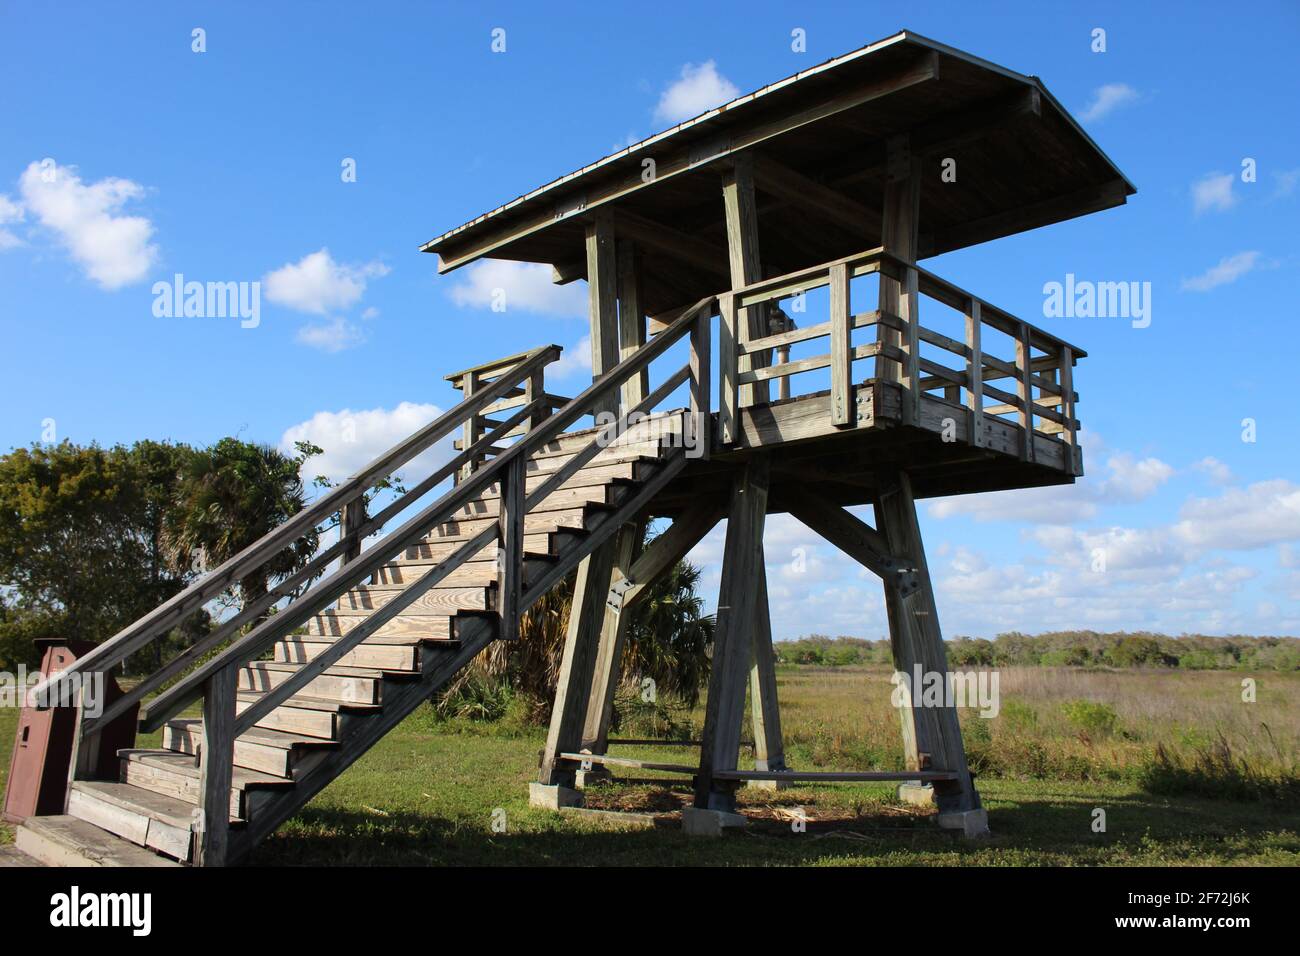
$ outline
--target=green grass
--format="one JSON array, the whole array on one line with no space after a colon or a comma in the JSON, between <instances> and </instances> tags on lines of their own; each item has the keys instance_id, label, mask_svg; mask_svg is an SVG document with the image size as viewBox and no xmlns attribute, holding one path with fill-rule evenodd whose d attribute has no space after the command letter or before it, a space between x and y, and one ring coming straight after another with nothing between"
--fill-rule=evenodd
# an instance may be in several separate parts
<instances>
[{"instance_id":1,"label":"green grass","mask_svg":"<svg viewBox=\"0 0 1300 956\"><path fill-rule=\"evenodd\" d=\"M1220 734L1257 773L1284 774L1297 722L1299 681L1282 674L1261 678L1259 704L1233 705L1240 675L1145 673L1080 680L1080 675L1003 675L1003 715L989 722L962 715L971 748L1000 769L983 771L978 782L994 836L985 844L967 844L940 830L923 813L897 805L888 786L840 784L785 791L740 791L743 809L757 819L746 831L713 841L687 838L671 826L651 830L531 809L526 798L544 736L541 730L508 730L460 721L442 722L423 706L260 847L254 862L265 865L1152 865L1300 865L1300 807L1290 800L1264 799L1253 791L1180 789L1163 796L1145 788L1143 772L1158 742L1186 757ZM894 765L900 759L896 716L888 706L886 674L868 669L782 669L783 716L792 764L823 769ZM590 790L588 805L614 809L664 810L687 799L685 790L641 786ZM1080 699L1108 705L1116 716L1080 729L1062 704ZM680 763L694 759L691 749L621 747L620 752ZM14 711L0 711L0 772L6 772L16 719ZM795 832L789 820L794 807L806 808L806 832ZM1106 833L1092 832L1094 809L1106 810ZM1028 745L1038 747L1042 761L1022 763ZM504 812L505 832L493 832L494 810ZM1263 720L1269 733L1251 734Z\"/></svg>"}]
</instances>

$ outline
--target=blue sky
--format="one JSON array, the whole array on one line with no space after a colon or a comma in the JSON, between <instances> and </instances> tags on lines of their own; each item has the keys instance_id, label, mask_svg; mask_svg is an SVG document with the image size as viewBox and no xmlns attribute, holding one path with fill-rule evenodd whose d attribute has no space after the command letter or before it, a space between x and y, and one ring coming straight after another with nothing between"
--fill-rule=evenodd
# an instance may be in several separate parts
<instances>
[{"instance_id":1,"label":"blue sky","mask_svg":"<svg viewBox=\"0 0 1300 956\"><path fill-rule=\"evenodd\" d=\"M579 353L586 322L581 283L559 289L515 270L509 314L490 312L484 294L501 274L467 269L443 278L417 245L479 213L714 103L906 28L1041 79L1139 188L1128 206L930 260L930 269L1088 350L1076 373L1088 476L1073 488L926 502L921 511L947 634L1068 627L1300 634L1300 494L1295 390L1300 149L1298 138L1300 7L1260 2L1237 14L1217 3L1095 5L927 3L901 14L890 4L657 4L569 4L561 18L539 5L357 3L4 4L0 7L0 324L3 332L0 449L53 437L108 443L151 437L207 443L229 433L277 444L312 435L331 452L318 469L343 474L455 401L444 372L548 341ZM773 518L767 540L777 637L815 630L879 637L885 629L879 584L789 519ZM1140 330L1124 319L1043 318L1043 286L1070 273L1087 280L1151 282L1152 324ZM152 284L178 273L200 281L262 282L260 322L156 317ZM714 589L720 532L696 550ZM345 418L360 436L346 447L329 441ZM580 388L582 369L572 360L560 390ZM806 30L807 53L791 51L793 29ZM506 52L493 54L491 30L505 29ZM1091 52L1093 29L1106 30L1106 52ZM356 160L356 182L342 182L342 162ZM206 30L206 51L192 51L194 28ZM1245 158L1256 161L1256 182L1241 180ZM1254 420L1255 441L1243 441L1243 419Z\"/></svg>"}]
</instances>

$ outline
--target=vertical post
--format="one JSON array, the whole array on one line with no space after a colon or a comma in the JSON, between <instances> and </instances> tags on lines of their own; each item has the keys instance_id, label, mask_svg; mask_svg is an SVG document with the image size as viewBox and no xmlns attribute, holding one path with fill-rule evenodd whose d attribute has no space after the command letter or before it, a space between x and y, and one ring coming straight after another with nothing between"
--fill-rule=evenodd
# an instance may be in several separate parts
<instances>
[{"instance_id":1,"label":"vertical post","mask_svg":"<svg viewBox=\"0 0 1300 956\"><path fill-rule=\"evenodd\" d=\"M614 699L621 671L621 661L629 620L619 602L607 601L603 611L603 618L593 671L593 677L581 737L581 750L599 754L607 752L609 727L612 718ZM613 579L625 578L637 556L645 531L644 522L632 522L620 529L617 538L617 551Z\"/></svg>"},{"instance_id":2,"label":"vertical post","mask_svg":"<svg viewBox=\"0 0 1300 956\"><path fill-rule=\"evenodd\" d=\"M968 349L967 364L967 385L968 431L969 441L976 447L985 447L987 443L985 431L985 416L983 410L983 360L981 338L982 319L980 302L973 298L968 300L965 318L965 343Z\"/></svg>"},{"instance_id":3,"label":"vertical post","mask_svg":"<svg viewBox=\"0 0 1300 956\"><path fill-rule=\"evenodd\" d=\"M582 564L576 579L547 739L537 780L544 786L560 786L572 788L574 784L574 768L563 763L558 756L561 752L576 752L580 747L605 610L615 556L616 543L597 548Z\"/></svg>"},{"instance_id":4,"label":"vertical post","mask_svg":"<svg viewBox=\"0 0 1300 956\"><path fill-rule=\"evenodd\" d=\"M905 359L904 370L903 420L905 424L919 424L921 415L922 391L920 385L920 360L918 274L915 267L910 266L906 269L899 314L904 324L902 339Z\"/></svg>"},{"instance_id":5,"label":"vertical post","mask_svg":"<svg viewBox=\"0 0 1300 956\"><path fill-rule=\"evenodd\" d=\"M729 292L720 296L719 367L720 376L719 417L722 443L728 445L736 441L738 426L737 416L739 405L739 392L737 384L738 366L738 343L736 337L738 320L735 296Z\"/></svg>"},{"instance_id":6,"label":"vertical post","mask_svg":"<svg viewBox=\"0 0 1300 956\"><path fill-rule=\"evenodd\" d=\"M590 337L594 380L615 366L619 360L619 334L617 308L617 275L614 221L610 212L598 209L586 225L586 249L588 270ZM596 414L604 411L617 412L619 397L613 395L593 410Z\"/></svg>"},{"instance_id":7,"label":"vertical post","mask_svg":"<svg viewBox=\"0 0 1300 956\"><path fill-rule=\"evenodd\" d=\"M775 655L772 643L769 605L764 557L760 545L759 560L755 582L757 593L751 657L750 692L755 764L757 770L781 771L786 769L776 681ZM776 781L765 787L759 781L753 785L769 789L778 789Z\"/></svg>"},{"instance_id":8,"label":"vertical post","mask_svg":"<svg viewBox=\"0 0 1300 956\"><path fill-rule=\"evenodd\" d=\"M499 524L500 530L497 556L498 570L498 610L500 621L499 638L506 640L518 640L521 613L520 602L523 589L523 543L524 535L526 458L516 457L510 461L501 480L501 490Z\"/></svg>"},{"instance_id":9,"label":"vertical post","mask_svg":"<svg viewBox=\"0 0 1300 956\"><path fill-rule=\"evenodd\" d=\"M530 404L539 399L545 399L544 369L539 369L531 374L524 384L524 404ZM525 430L535 429L552 411L548 405L536 411L524 422Z\"/></svg>"},{"instance_id":10,"label":"vertical post","mask_svg":"<svg viewBox=\"0 0 1300 956\"><path fill-rule=\"evenodd\" d=\"M647 335L646 319L642 305L639 269L639 259L635 245L629 240L619 240L616 245L619 342L619 361L625 360L645 344ZM641 402L649 393L649 368L625 379L621 387L622 406L624 410L631 409Z\"/></svg>"},{"instance_id":11,"label":"vertical post","mask_svg":"<svg viewBox=\"0 0 1300 956\"><path fill-rule=\"evenodd\" d=\"M482 415L477 413L468 417L462 425L462 451L469 448L482 436ZM465 374L462 380L462 390L464 399L468 399L479 390L481 382L479 373L474 370ZM477 458L470 457L461 468L457 480L463 480L471 475L477 467Z\"/></svg>"},{"instance_id":12,"label":"vertical post","mask_svg":"<svg viewBox=\"0 0 1300 956\"><path fill-rule=\"evenodd\" d=\"M1077 476L1082 473L1075 422L1075 406L1072 373L1074 358L1073 348L1063 344L1060 349L1059 379L1058 383L1061 390L1061 401L1058 408L1065 420L1061 437L1067 446L1067 465L1070 472Z\"/></svg>"},{"instance_id":13,"label":"vertical post","mask_svg":"<svg viewBox=\"0 0 1300 956\"><path fill-rule=\"evenodd\" d=\"M840 427L857 424L853 399L850 286L847 264L837 263L829 269L831 372L831 412L832 424Z\"/></svg>"},{"instance_id":14,"label":"vertical post","mask_svg":"<svg viewBox=\"0 0 1300 956\"><path fill-rule=\"evenodd\" d=\"M946 688L948 679L945 650L918 521L910 478L904 471L879 475L876 509L877 528L885 537L891 553L913 565L919 588L904 598L893 584L885 583L895 670L911 691L902 715L907 769L921 770L928 756L929 768L956 772L958 780L935 783L935 792L940 811L965 811L979 808L980 803L968 768L956 710L946 698L937 704L925 700L922 690L914 685L918 670L924 680L934 680L929 675L937 674Z\"/></svg>"},{"instance_id":15,"label":"vertical post","mask_svg":"<svg viewBox=\"0 0 1300 956\"><path fill-rule=\"evenodd\" d=\"M736 471L732 490L715 627L713 660L710 677L694 803L695 808L730 812L734 810L734 786L713 780L714 770L735 770L738 759L745 693L749 678L753 642L751 636L756 618L758 589L753 585L762 560L762 543L768 496L770 465L767 455L757 454Z\"/></svg>"},{"instance_id":16,"label":"vertical post","mask_svg":"<svg viewBox=\"0 0 1300 956\"><path fill-rule=\"evenodd\" d=\"M744 152L735 156L723 170L723 189L731 284L733 290L760 280L762 273L752 153ZM737 330L737 343L743 343L766 335L768 305L764 303L745 308ZM741 387L739 399L741 406L767 403L770 395L767 381ZM770 355L766 352L742 357L740 364L741 371L770 365Z\"/></svg>"},{"instance_id":17,"label":"vertical post","mask_svg":"<svg viewBox=\"0 0 1300 956\"><path fill-rule=\"evenodd\" d=\"M712 312L710 308L706 307L700 310L690 332L690 422L689 426L700 460L707 460L710 456L712 436L711 331Z\"/></svg>"},{"instance_id":18,"label":"vertical post","mask_svg":"<svg viewBox=\"0 0 1300 956\"><path fill-rule=\"evenodd\" d=\"M901 134L886 141L886 180L882 206L882 246L886 252L909 263L916 262L920 185L920 167L912 158L908 134ZM903 317L903 302L905 277L897 278L888 274L890 263L884 262L879 275L879 308L882 313ZM882 381L901 382L906 375L898 363L881 355L876 362L876 378ZM901 333L882 322L878 326L878 342L885 347L899 348L902 344ZM903 406L904 422L911 412L905 400Z\"/></svg>"},{"instance_id":19,"label":"vertical post","mask_svg":"<svg viewBox=\"0 0 1300 956\"><path fill-rule=\"evenodd\" d=\"M194 857L197 866L221 866L226 864L229 851L229 823L233 769L234 723L239 669L232 664L213 674L205 686L203 706L202 739L199 749L199 806L197 818L199 826Z\"/></svg>"},{"instance_id":20,"label":"vertical post","mask_svg":"<svg viewBox=\"0 0 1300 956\"><path fill-rule=\"evenodd\" d=\"M1031 359L1032 351L1030 342L1028 325L1022 322L1018 326L1016 342L1016 361L1017 375L1016 390L1020 405L1019 414L1019 421L1022 431L1021 459L1030 462L1034 461L1034 408Z\"/></svg>"},{"instance_id":21,"label":"vertical post","mask_svg":"<svg viewBox=\"0 0 1300 956\"><path fill-rule=\"evenodd\" d=\"M102 701L96 702L93 697L96 682L92 673L83 685L80 694L74 723L73 748L68 777L69 783L78 780L94 780L98 772L102 748L102 738L100 733L83 734L83 719L87 710L97 711L97 705L103 705ZM109 674L104 673L103 684L107 685ZM70 785L66 792L71 793ZM51 695L52 699L58 695Z\"/></svg>"},{"instance_id":22,"label":"vertical post","mask_svg":"<svg viewBox=\"0 0 1300 956\"><path fill-rule=\"evenodd\" d=\"M367 520L366 505L364 494L359 495L344 506L340 513L340 536L345 538L354 532ZM361 553L361 540L358 536L356 540L347 545L340 560L340 567L354 561Z\"/></svg>"}]
</instances>

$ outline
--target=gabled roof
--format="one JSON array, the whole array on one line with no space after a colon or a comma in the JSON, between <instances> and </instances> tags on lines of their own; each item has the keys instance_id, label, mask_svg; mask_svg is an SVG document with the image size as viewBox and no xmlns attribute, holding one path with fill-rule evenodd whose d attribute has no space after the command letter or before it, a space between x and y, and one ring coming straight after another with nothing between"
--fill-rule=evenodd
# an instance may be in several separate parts
<instances>
[{"instance_id":1,"label":"gabled roof","mask_svg":"<svg viewBox=\"0 0 1300 956\"><path fill-rule=\"evenodd\" d=\"M582 214L598 207L613 208L625 235L652 240L640 245L663 266L645 294L650 312L670 308L724 287L727 258L716 162L739 150L756 149L762 254L767 272L782 272L843 256L877 244L886 138L910 132L913 153L933 163L934 175L922 178L920 256L925 257L1124 203L1136 189L1036 77L1023 75L906 30L766 86L550 182L425 243L420 250L439 254L443 273L485 256L555 264L560 281L585 275ZM940 160L956 159L957 182L941 181ZM652 158L655 177L643 175Z\"/></svg>"}]
</instances>

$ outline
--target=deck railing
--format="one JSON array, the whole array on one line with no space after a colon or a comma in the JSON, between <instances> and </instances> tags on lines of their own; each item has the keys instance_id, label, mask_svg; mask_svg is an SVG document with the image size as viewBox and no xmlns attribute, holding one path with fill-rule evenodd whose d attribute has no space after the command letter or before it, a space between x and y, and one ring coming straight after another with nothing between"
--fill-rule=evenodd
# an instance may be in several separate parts
<instances>
[{"instance_id":1,"label":"deck railing","mask_svg":"<svg viewBox=\"0 0 1300 956\"><path fill-rule=\"evenodd\" d=\"M1087 353L907 261L878 248L720 294L720 439L724 443L735 441L739 408L755 403L752 386L820 369L830 369L831 421L839 427L855 423L854 382L873 379L902 385L904 424L918 424L923 395L930 394L964 407L970 443L983 446L988 416L1009 418L1022 428L1021 457L1033 461L1036 435L1051 437L1072 447L1067 461L1077 473L1078 465L1073 365ZM829 290L829 317L821 323L749 339L742 310L779 303L824 287ZM965 327L962 339L949 336L923 325L922 296L960 312ZM854 312L850 287L851 279L877 274L880 288L874 310ZM1010 337L1014 355L1006 358L991 353L984 343L984 332L991 329ZM790 361L789 350L793 344L828 339L826 352ZM950 358L940 361L921 355L924 342ZM873 328L872 340L854 344L854 330ZM874 361L871 374L855 375L856 362ZM1011 379L1010 390L989 384ZM788 386L781 389L782 399L790 394Z\"/></svg>"}]
</instances>

